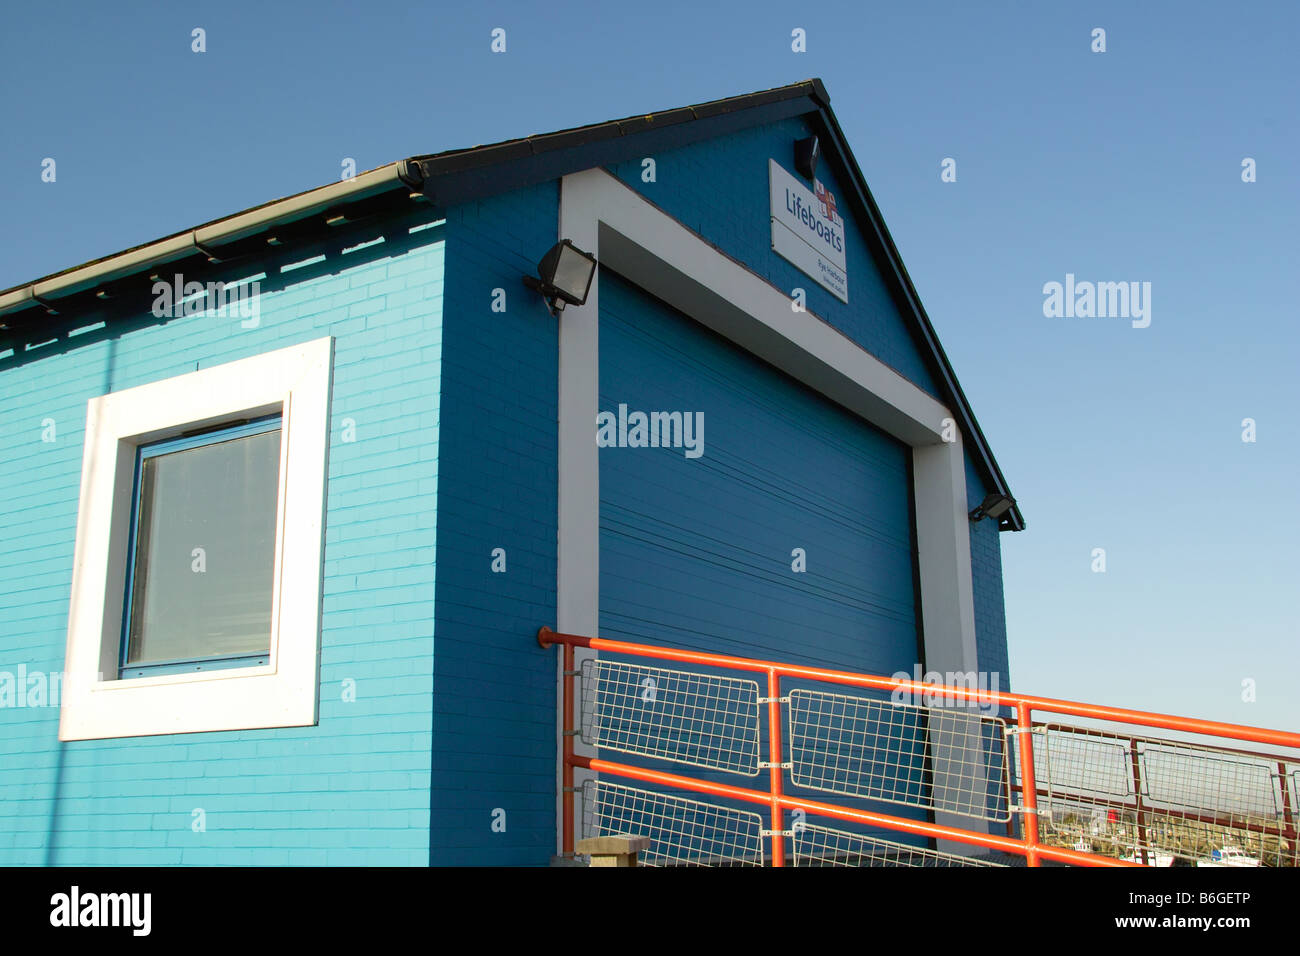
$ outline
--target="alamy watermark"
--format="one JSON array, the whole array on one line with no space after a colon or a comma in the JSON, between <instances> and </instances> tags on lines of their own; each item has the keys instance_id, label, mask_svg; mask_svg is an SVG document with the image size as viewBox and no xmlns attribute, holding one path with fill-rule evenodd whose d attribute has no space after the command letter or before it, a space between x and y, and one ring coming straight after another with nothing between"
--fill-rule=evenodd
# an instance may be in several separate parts
<instances>
[{"instance_id":1,"label":"alamy watermark","mask_svg":"<svg viewBox=\"0 0 1300 956\"><path fill-rule=\"evenodd\" d=\"M1049 318L1132 318L1132 328L1147 328L1151 322L1151 281L1107 282L1077 281L1073 273L1067 273L1064 283L1053 281L1045 283L1042 290L1044 295L1043 314Z\"/></svg>"},{"instance_id":2,"label":"alamy watermark","mask_svg":"<svg viewBox=\"0 0 1300 956\"><path fill-rule=\"evenodd\" d=\"M172 283L160 280L153 284L152 293L155 297L151 313L158 318L177 318L203 314L223 318L241 318L241 327L248 329L256 328L260 323L260 280L254 280L228 284L221 281L203 283L196 281L186 282L182 274L176 273Z\"/></svg>"},{"instance_id":3,"label":"alamy watermark","mask_svg":"<svg viewBox=\"0 0 1300 956\"><path fill-rule=\"evenodd\" d=\"M891 692L891 702L898 705L959 707L972 706L986 714L997 711L999 705L990 698L971 703L968 692L987 695L999 693L1000 680L998 672L947 672L927 671L923 675L920 664L915 664L911 673L902 671L895 672L892 676L895 680L903 680L925 685L927 690L898 687Z\"/></svg>"},{"instance_id":4,"label":"alamy watermark","mask_svg":"<svg viewBox=\"0 0 1300 956\"><path fill-rule=\"evenodd\" d=\"M23 662L13 670L0 670L0 708L26 708L59 707L62 695L72 688L102 681L103 673L80 675L59 671L29 670Z\"/></svg>"},{"instance_id":5,"label":"alamy watermark","mask_svg":"<svg viewBox=\"0 0 1300 956\"><path fill-rule=\"evenodd\" d=\"M597 414L597 447L640 448L682 448L687 459L695 459L704 455L704 412L657 412L628 411L627 404L618 404L618 412L604 411Z\"/></svg>"},{"instance_id":6,"label":"alamy watermark","mask_svg":"<svg viewBox=\"0 0 1300 956\"><path fill-rule=\"evenodd\" d=\"M51 910L49 920L51 926L62 928L130 928L134 937L148 936L151 932L152 895L148 892L116 893L83 892L78 885L72 885L68 893L57 893L50 897Z\"/></svg>"}]
</instances>

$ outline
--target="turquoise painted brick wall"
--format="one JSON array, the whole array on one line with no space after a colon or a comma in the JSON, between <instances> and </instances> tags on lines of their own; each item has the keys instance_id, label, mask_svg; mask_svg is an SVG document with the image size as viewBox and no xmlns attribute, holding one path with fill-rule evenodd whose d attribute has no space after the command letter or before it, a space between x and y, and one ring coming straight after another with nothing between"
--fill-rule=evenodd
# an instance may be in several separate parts
<instances>
[{"instance_id":1,"label":"turquoise painted brick wall","mask_svg":"<svg viewBox=\"0 0 1300 956\"><path fill-rule=\"evenodd\" d=\"M554 625L556 608L558 324L537 294L524 288L522 279L556 240L559 183L549 182L447 210L447 274L440 442L437 607L438 642L434 678L434 759L431 788L430 860L436 864L535 865L548 863L555 848L555 792L556 650L541 650L533 637L541 624ZM506 572L492 572L492 551L505 550ZM494 289L505 290L505 312L492 311ZM495 810L504 811L504 831L492 828Z\"/></svg>"},{"instance_id":2,"label":"turquoise painted brick wall","mask_svg":"<svg viewBox=\"0 0 1300 956\"><path fill-rule=\"evenodd\" d=\"M427 862L433 666L435 528L444 257L441 231L401 229L382 242L285 273L283 288L265 283L258 328L241 329L238 320L199 315L160 323L126 316L112 339L93 331L24 364L0 358L0 525L7 529L0 553L0 671L57 671L63 664L86 407L88 398L332 334L335 350L324 572L319 726L58 743L58 708L0 708L0 864L252 864L423 864ZM356 702L341 699L345 679L356 681ZM55 422L56 441L41 441L45 419ZM206 813L206 832L192 829L195 808ZM355 423L355 441L344 440L345 418Z\"/></svg>"}]
</instances>

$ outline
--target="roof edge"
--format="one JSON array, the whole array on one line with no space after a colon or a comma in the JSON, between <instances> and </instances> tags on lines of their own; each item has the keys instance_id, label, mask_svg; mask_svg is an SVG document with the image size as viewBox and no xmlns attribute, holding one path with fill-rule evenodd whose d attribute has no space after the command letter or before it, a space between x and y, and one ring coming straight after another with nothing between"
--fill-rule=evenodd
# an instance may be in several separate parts
<instances>
[{"instance_id":1,"label":"roof edge","mask_svg":"<svg viewBox=\"0 0 1300 956\"><path fill-rule=\"evenodd\" d=\"M843 160L852 185L883 248L905 298L912 311L925 346L933 357L942 381L941 386L952 396L960 422L972 438L982 471L992 484L993 490L1014 498L961 386L883 217L830 105L820 80L813 80L826 100L819 110L836 152ZM999 523L999 530L1023 531L1026 523L1019 505L1015 504Z\"/></svg>"},{"instance_id":2,"label":"roof edge","mask_svg":"<svg viewBox=\"0 0 1300 956\"><path fill-rule=\"evenodd\" d=\"M55 314L57 300L147 269L199 253L219 262L220 247L248 238L271 226L308 218L333 208L399 189L419 192L438 203L436 182L476 178L485 167L541 157L598 143L752 110L761 113L794 108L790 101L804 99L820 118L845 169L856 197L883 249L903 297L916 322L922 345L930 354L963 427L972 438L981 471L996 491L1010 496L1010 490L951 365L830 104L830 96L819 77L781 87L638 116L491 144L413 157L388 164L346 180L282 198L0 292L0 330L5 328L4 316L40 306ZM999 530L1023 530L1026 523L1017 504L999 524Z\"/></svg>"},{"instance_id":3,"label":"roof edge","mask_svg":"<svg viewBox=\"0 0 1300 956\"><path fill-rule=\"evenodd\" d=\"M277 200L117 253L0 292L0 317L38 304L54 312L52 301L196 253L211 255L220 246L246 238L272 225L306 218L343 203L358 201L391 189L419 187L420 182L407 167L409 161L403 160L385 165L350 179L320 187Z\"/></svg>"}]
</instances>

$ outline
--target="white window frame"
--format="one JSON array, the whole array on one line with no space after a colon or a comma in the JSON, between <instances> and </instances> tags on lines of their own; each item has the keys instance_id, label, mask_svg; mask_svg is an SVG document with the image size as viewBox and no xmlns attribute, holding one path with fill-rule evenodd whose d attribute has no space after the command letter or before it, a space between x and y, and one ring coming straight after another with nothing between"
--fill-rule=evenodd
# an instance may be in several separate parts
<instances>
[{"instance_id":1,"label":"white window frame","mask_svg":"<svg viewBox=\"0 0 1300 956\"><path fill-rule=\"evenodd\" d=\"M321 583L333 341L328 337L91 399L88 404L59 733L60 741L310 725L317 722ZM195 429L278 412L282 415L280 481L272 594L272 631L267 665L118 679L137 447Z\"/></svg>"}]
</instances>

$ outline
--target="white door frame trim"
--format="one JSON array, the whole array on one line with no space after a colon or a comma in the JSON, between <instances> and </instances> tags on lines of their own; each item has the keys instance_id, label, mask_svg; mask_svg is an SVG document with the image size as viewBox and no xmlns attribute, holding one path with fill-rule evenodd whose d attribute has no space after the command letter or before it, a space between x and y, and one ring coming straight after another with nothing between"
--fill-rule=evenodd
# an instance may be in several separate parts
<instances>
[{"instance_id":1,"label":"white door frame trim","mask_svg":"<svg viewBox=\"0 0 1300 956\"><path fill-rule=\"evenodd\" d=\"M813 313L794 311L790 296L721 251L601 168L562 177L559 234L642 288L911 447L925 663L928 670L978 672L963 445L953 412ZM599 401L599 269L583 307L568 306L559 321L557 630L596 636L599 622L599 469L595 432Z\"/></svg>"}]
</instances>

